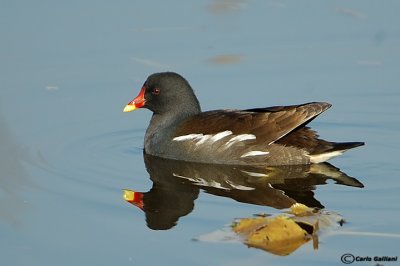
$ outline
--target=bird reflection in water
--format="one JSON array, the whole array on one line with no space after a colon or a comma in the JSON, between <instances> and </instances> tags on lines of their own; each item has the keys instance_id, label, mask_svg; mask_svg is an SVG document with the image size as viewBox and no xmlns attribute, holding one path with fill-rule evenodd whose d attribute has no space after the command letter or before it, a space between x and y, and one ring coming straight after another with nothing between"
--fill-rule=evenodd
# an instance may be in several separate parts
<instances>
[{"instance_id":1,"label":"bird reflection in water","mask_svg":"<svg viewBox=\"0 0 400 266\"><path fill-rule=\"evenodd\" d=\"M327 163L304 165L296 165L273 167L238 166L195 163L171 160L152 156L144 154L144 159L147 170L153 183L152 188L147 192L138 192L128 189L124 190L124 199L143 210L146 216L147 226L154 230L167 230L176 225L179 218L188 214L193 210L195 201L199 194L200 189L210 194L231 198L239 202L272 207L278 209L288 208L295 203L301 203L311 207L321 208L325 207L313 196L317 185L326 185L328 180L333 180L336 184L362 188L363 184L356 179L347 175L332 165Z\"/></svg>"}]
</instances>

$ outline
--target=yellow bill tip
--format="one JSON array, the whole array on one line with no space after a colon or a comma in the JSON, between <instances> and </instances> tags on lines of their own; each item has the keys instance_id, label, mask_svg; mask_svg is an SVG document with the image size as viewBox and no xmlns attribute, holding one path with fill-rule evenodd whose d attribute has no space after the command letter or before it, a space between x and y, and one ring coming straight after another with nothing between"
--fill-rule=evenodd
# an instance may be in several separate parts
<instances>
[{"instance_id":1,"label":"yellow bill tip","mask_svg":"<svg viewBox=\"0 0 400 266\"><path fill-rule=\"evenodd\" d=\"M131 190L124 189L123 192L124 192L123 197L126 201L133 201L135 196L135 192Z\"/></svg>"},{"instance_id":2,"label":"yellow bill tip","mask_svg":"<svg viewBox=\"0 0 400 266\"><path fill-rule=\"evenodd\" d=\"M123 112L130 112L135 110L136 109L137 109L135 105L128 104L124 107Z\"/></svg>"}]
</instances>

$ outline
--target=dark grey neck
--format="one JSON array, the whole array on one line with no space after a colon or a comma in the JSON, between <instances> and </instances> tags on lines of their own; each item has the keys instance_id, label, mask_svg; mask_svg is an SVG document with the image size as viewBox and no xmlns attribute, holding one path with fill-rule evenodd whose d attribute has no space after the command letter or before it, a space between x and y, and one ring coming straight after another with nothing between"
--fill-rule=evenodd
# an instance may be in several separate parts
<instances>
[{"instance_id":1,"label":"dark grey neck","mask_svg":"<svg viewBox=\"0 0 400 266\"><path fill-rule=\"evenodd\" d=\"M158 114L154 113L150 121L149 127L147 128L144 141L144 148L146 153L158 156L161 156L171 148L171 140L174 133L181 123L185 120L201 112L200 106L197 105L189 110L177 110L174 112L171 111L167 113L163 114Z\"/></svg>"}]
</instances>

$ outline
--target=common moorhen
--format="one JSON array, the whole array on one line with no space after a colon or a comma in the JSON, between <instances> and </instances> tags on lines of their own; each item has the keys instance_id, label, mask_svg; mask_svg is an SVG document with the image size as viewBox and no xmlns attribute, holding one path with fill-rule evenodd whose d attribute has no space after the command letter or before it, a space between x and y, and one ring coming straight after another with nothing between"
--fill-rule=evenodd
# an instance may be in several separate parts
<instances>
[{"instance_id":1,"label":"common moorhen","mask_svg":"<svg viewBox=\"0 0 400 266\"><path fill-rule=\"evenodd\" d=\"M347 150L365 144L361 142L331 142L319 139L317 133L305 125L332 105L324 102L312 102L298 105L280 106L242 110L218 110L201 112L200 104L188 82L179 74L172 72L164 72L150 75L145 82L138 96L126 105L123 111L128 112L144 107L152 111L153 115L145 134L144 143L144 153L152 155L171 159L207 163L242 165L285 165L319 163L340 155Z\"/></svg>"}]
</instances>

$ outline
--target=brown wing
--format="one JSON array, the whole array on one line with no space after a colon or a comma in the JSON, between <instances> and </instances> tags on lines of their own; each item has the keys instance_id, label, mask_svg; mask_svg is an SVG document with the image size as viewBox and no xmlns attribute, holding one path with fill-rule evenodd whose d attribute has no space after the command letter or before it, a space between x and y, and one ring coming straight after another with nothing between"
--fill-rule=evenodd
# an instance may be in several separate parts
<instances>
[{"instance_id":1,"label":"brown wing","mask_svg":"<svg viewBox=\"0 0 400 266\"><path fill-rule=\"evenodd\" d=\"M300 105L284 106L243 110L221 110L205 112L195 116L184 122L174 136L179 136L191 134L215 134L229 130L235 135L244 134L251 134L256 136L256 142L270 144L280 139L295 129L303 126L327 109L331 106L331 104L322 102L314 102Z\"/></svg>"}]
</instances>

